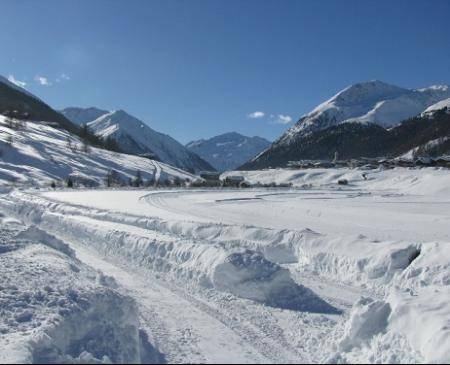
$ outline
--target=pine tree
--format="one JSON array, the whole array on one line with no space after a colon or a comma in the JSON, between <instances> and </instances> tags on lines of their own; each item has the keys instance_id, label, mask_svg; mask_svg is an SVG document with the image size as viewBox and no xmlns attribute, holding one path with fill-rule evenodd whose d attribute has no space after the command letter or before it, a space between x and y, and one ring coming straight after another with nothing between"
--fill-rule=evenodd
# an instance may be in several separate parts
<instances>
[{"instance_id":1,"label":"pine tree","mask_svg":"<svg viewBox=\"0 0 450 365\"><path fill-rule=\"evenodd\" d=\"M135 187L139 187L141 186L143 182L141 172L142 171L138 170L136 172L135 180L134 178L133 184Z\"/></svg>"}]
</instances>

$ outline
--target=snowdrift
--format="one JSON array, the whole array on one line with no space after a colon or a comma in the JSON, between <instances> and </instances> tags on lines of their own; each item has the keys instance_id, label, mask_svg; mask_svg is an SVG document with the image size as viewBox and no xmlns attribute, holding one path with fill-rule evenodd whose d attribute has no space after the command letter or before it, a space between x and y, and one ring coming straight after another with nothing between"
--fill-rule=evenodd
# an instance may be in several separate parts
<instances>
[{"instance_id":1,"label":"snowdrift","mask_svg":"<svg viewBox=\"0 0 450 365\"><path fill-rule=\"evenodd\" d=\"M0 362L7 363L126 363L157 362L162 361L162 357L147 340L146 334L139 330L139 321L137 308L133 300L118 293L105 284L107 280L99 280L103 275L82 264L64 242L35 227L29 227L23 231L23 224L3 219L0 229L0 247L9 246L9 250L0 250L0 264L2 271L0 278L0 301L1 305L0 324Z\"/></svg>"},{"instance_id":2,"label":"snowdrift","mask_svg":"<svg viewBox=\"0 0 450 365\"><path fill-rule=\"evenodd\" d=\"M206 288L213 288L220 291L231 293L239 297L253 300L272 306L289 309L325 313L339 313L339 311L317 296L310 290L298 284L292 279L289 271L278 264L270 261L257 251L230 246L229 247L194 236L189 237L187 233L181 235L176 230L164 229L164 222L149 221L152 225L158 223L153 229L146 225L142 229L143 218L133 221L133 217L121 216L122 220L110 220L103 212L52 202L40 197L14 191L9 197L14 197L14 202L10 199L3 199L1 205L11 212L28 219L30 223L36 224L62 237L94 247L103 254L154 272L163 272L175 279L193 282Z\"/></svg>"}]
</instances>

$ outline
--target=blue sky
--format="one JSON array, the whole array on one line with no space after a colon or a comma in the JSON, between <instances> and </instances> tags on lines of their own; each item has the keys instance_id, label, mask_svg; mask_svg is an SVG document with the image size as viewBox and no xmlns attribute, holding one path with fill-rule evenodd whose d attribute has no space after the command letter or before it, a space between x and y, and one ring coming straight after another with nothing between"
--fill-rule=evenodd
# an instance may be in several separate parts
<instances>
[{"instance_id":1,"label":"blue sky","mask_svg":"<svg viewBox=\"0 0 450 365\"><path fill-rule=\"evenodd\" d=\"M302 115L349 84L361 81L376 79L411 88L439 84L450 84L450 1L354 1L213 0L157 1L151 0L69 1L1 0L0 5L2 19L0 73L26 83L26 88L57 108L68 106L96 106L110 110L123 109L144 120L154 129L169 134L183 142L231 131L273 139L277 137Z\"/></svg>"}]
</instances>

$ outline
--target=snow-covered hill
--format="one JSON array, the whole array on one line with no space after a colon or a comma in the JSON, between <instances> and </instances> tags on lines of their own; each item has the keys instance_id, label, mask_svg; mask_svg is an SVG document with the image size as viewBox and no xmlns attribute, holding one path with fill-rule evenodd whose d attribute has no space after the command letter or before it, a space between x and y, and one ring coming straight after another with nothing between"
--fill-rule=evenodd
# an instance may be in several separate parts
<instances>
[{"instance_id":1,"label":"snow-covered hill","mask_svg":"<svg viewBox=\"0 0 450 365\"><path fill-rule=\"evenodd\" d=\"M444 84L420 89L407 89L388 84L380 81L371 81L351 85L320 105L303 117L275 143L280 144L289 144L299 137L309 133L347 122L375 123L386 128L397 124L402 121L419 114L432 105L442 100L450 97L450 88Z\"/></svg>"},{"instance_id":2,"label":"snow-covered hill","mask_svg":"<svg viewBox=\"0 0 450 365\"><path fill-rule=\"evenodd\" d=\"M115 139L122 151L132 154L152 154L154 158L166 163L188 171L195 172L203 170L214 170L212 166L168 135L157 132L148 126L142 121L134 117L122 110L108 112L93 108L84 109L80 108L68 108L61 111L61 113L74 122L79 124L86 123L91 131L97 135L105 138L110 137Z\"/></svg>"},{"instance_id":3,"label":"snow-covered hill","mask_svg":"<svg viewBox=\"0 0 450 365\"><path fill-rule=\"evenodd\" d=\"M235 132L231 132L208 139L203 139L191 142L186 145L188 149L195 153L208 162L219 171L224 171L234 169L240 166L251 158L255 156L270 145L270 142L263 138L259 137L247 137Z\"/></svg>"},{"instance_id":4,"label":"snow-covered hill","mask_svg":"<svg viewBox=\"0 0 450 365\"><path fill-rule=\"evenodd\" d=\"M74 182L87 185L103 185L108 171L115 170L124 182L136 176L137 170L141 171L143 180L158 180L162 182L170 179L194 179L195 176L168 165L145 158L126 154L122 154L96 148L90 148L86 153L80 139L64 130L54 128L42 122L24 122L24 125L17 128L11 128L5 117L0 116L0 184L7 184L48 186L51 181L64 181L70 176Z\"/></svg>"}]
</instances>

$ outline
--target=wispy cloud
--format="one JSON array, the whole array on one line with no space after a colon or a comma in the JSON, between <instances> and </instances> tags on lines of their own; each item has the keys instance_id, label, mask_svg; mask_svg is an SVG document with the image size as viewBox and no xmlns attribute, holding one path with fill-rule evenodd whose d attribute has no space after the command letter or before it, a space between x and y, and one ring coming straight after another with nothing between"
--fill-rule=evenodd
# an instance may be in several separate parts
<instances>
[{"instance_id":1,"label":"wispy cloud","mask_svg":"<svg viewBox=\"0 0 450 365\"><path fill-rule=\"evenodd\" d=\"M292 116L280 114L276 116L277 117L273 116L274 120L275 118L274 123L277 124L288 124L292 122L293 120Z\"/></svg>"},{"instance_id":2,"label":"wispy cloud","mask_svg":"<svg viewBox=\"0 0 450 365\"><path fill-rule=\"evenodd\" d=\"M279 116L278 114L278 123L283 124L287 124L291 123L293 119L292 118L292 117L288 115L284 115L280 114Z\"/></svg>"},{"instance_id":3,"label":"wispy cloud","mask_svg":"<svg viewBox=\"0 0 450 365\"><path fill-rule=\"evenodd\" d=\"M55 81L58 83L59 83L63 81L67 81L71 79L67 74L63 73L58 77L57 77Z\"/></svg>"},{"instance_id":4,"label":"wispy cloud","mask_svg":"<svg viewBox=\"0 0 450 365\"><path fill-rule=\"evenodd\" d=\"M8 77L8 81L9 81L17 86L22 87L20 88L25 88L27 84L26 82L18 80L11 74Z\"/></svg>"},{"instance_id":5,"label":"wispy cloud","mask_svg":"<svg viewBox=\"0 0 450 365\"><path fill-rule=\"evenodd\" d=\"M251 119L256 119L263 118L265 115L265 113L261 111L257 111L250 113L246 116Z\"/></svg>"},{"instance_id":6,"label":"wispy cloud","mask_svg":"<svg viewBox=\"0 0 450 365\"><path fill-rule=\"evenodd\" d=\"M38 75L37 74L34 78L34 79L39 85L46 86L51 86L52 84L47 77Z\"/></svg>"}]
</instances>

